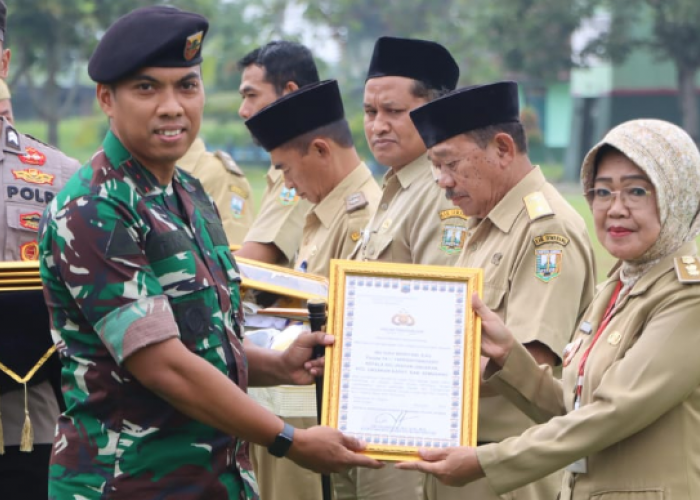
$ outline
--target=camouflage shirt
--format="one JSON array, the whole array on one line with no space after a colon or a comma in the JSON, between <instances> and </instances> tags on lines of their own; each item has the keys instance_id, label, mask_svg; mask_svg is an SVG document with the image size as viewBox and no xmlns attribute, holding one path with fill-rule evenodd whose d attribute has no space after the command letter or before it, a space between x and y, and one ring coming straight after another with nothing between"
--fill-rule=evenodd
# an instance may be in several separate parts
<instances>
[{"instance_id":1,"label":"camouflage shirt","mask_svg":"<svg viewBox=\"0 0 700 500\"><path fill-rule=\"evenodd\" d=\"M240 338L239 275L215 207L196 179L177 169L171 184L164 188L137 162L111 132L105 138L102 149L70 181L49 206L40 225L40 264L45 296L51 314L52 332L63 361L63 390L67 408L58 423L50 469L50 499L66 499L258 499L257 488L248 458L247 444L184 415L141 384L124 368L123 360L143 347L177 336L190 351L202 357L246 391L247 365Z\"/></svg>"}]
</instances>

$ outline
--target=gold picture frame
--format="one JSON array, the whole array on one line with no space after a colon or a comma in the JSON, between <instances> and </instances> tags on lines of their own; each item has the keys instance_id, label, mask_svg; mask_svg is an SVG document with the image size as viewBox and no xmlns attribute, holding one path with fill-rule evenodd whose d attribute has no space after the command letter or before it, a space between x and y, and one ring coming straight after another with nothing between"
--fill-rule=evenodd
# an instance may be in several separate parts
<instances>
[{"instance_id":1,"label":"gold picture frame","mask_svg":"<svg viewBox=\"0 0 700 500\"><path fill-rule=\"evenodd\" d=\"M38 261L6 261L0 263L0 291L5 292L28 290L38 290L42 289L42 283L40 278Z\"/></svg>"},{"instance_id":2,"label":"gold picture frame","mask_svg":"<svg viewBox=\"0 0 700 500\"><path fill-rule=\"evenodd\" d=\"M419 448L455 446L475 446L479 396L481 323L471 306L472 293L482 294L483 271L479 269L338 260L332 260L330 270L329 308L327 331L335 336L335 344L326 348L322 423L367 442L365 454L376 459L390 461L417 460Z\"/></svg>"}]
</instances>

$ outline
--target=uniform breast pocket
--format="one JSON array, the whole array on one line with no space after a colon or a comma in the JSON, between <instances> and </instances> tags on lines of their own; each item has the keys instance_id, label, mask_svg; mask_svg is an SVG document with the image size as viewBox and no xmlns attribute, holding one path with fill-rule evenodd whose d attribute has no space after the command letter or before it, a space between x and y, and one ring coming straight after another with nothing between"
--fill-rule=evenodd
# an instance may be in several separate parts
<instances>
[{"instance_id":1,"label":"uniform breast pocket","mask_svg":"<svg viewBox=\"0 0 700 500\"><path fill-rule=\"evenodd\" d=\"M593 494L588 498L591 500L666 500L667 498L664 489L660 488L656 489L625 490L615 491L607 491Z\"/></svg>"},{"instance_id":2,"label":"uniform breast pocket","mask_svg":"<svg viewBox=\"0 0 700 500\"><path fill-rule=\"evenodd\" d=\"M6 260L22 260L27 261L38 260L38 250L37 235L43 208L38 206L12 203L7 203L7 225L8 229L6 239Z\"/></svg>"},{"instance_id":3,"label":"uniform breast pocket","mask_svg":"<svg viewBox=\"0 0 700 500\"><path fill-rule=\"evenodd\" d=\"M505 286L492 282L485 282L483 286L483 301L490 309L495 310L500 309L503 305L504 298L507 290Z\"/></svg>"},{"instance_id":4,"label":"uniform breast pocket","mask_svg":"<svg viewBox=\"0 0 700 500\"><path fill-rule=\"evenodd\" d=\"M393 238L391 234L373 234L364 251L363 259L372 260L382 259L383 260L392 260L391 249Z\"/></svg>"},{"instance_id":5,"label":"uniform breast pocket","mask_svg":"<svg viewBox=\"0 0 700 500\"><path fill-rule=\"evenodd\" d=\"M152 269L163 289L165 295L175 298L195 293L212 285L201 277L197 269L199 265L203 265L196 256L193 244L183 231L173 231L154 235L146 243L146 253Z\"/></svg>"}]
</instances>

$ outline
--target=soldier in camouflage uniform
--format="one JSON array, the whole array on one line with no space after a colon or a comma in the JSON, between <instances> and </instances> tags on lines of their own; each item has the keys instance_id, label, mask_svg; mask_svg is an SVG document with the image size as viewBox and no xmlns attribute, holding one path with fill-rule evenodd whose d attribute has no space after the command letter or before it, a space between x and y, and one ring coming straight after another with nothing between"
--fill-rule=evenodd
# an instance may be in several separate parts
<instances>
[{"instance_id":1,"label":"soldier in camouflage uniform","mask_svg":"<svg viewBox=\"0 0 700 500\"><path fill-rule=\"evenodd\" d=\"M97 99L111 124L101 150L75 175L46 212L40 228L41 273L53 329L64 366L63 388L68 410L59 419L50 469L50 499L118 499L141 500L161 498L258 500L259 496L249 460L246 440L269 446L270 452L324 473L354 464L380 467L379 463L349 450L360 450L361 444L331 429L319 427L295 431L245 395L247 384L310 383L322 363L308 361L314 344L328 342L321 333L303 335L284 354L242 347L238 269L229 251L217 210L196 179L174 167L198 134L204 100L200 71L201 45L209 25L204 17L166 6L139 8L116 21L107 31L90 59L89 74L97 84Z\"/></svg>"}]
</instances>

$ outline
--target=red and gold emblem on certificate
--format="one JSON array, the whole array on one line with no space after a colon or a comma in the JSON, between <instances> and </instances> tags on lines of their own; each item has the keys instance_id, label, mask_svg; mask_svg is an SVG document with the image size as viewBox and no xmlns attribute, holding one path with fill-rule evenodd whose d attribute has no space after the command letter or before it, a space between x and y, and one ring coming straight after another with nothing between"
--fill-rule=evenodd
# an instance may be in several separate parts
<instances>
[{"instance_id":1,"label":"red and gold emblem on certificate","mask_svg":"<svg viewBox=\"0 0 700 500\"><path fill-rule=\"evenodd\" d=\"M38 242L35 240L24 244L20 246L20 257L22 261L34 261L38 260L39 254Z\"/></svg>"},{"instance_id":2,"label":"red and gold emblem on certificate","mask_svg":"<svg viewBox=\"0 0 700 500\"><path fill-rule=\"evenodd\" d=\"M34 148L27 146L25 154L18 157L21 162L27 164L40 166L45 164L46 160L46 156L42 153Z\"/></svg>"},{"instance_id":3,"label":"red and gold emblem on certificate","mask_svg":"<svg viewBox=\"0 0 700 500\"><path fill-rule=\"evenodd\" d=\"M38 169L30 168L22 170L13 170L11 171L15 179L23 180L23 181L34 184L46 184L53 185L55 175L46 173Z\"/></svg>"}]
</instances>

